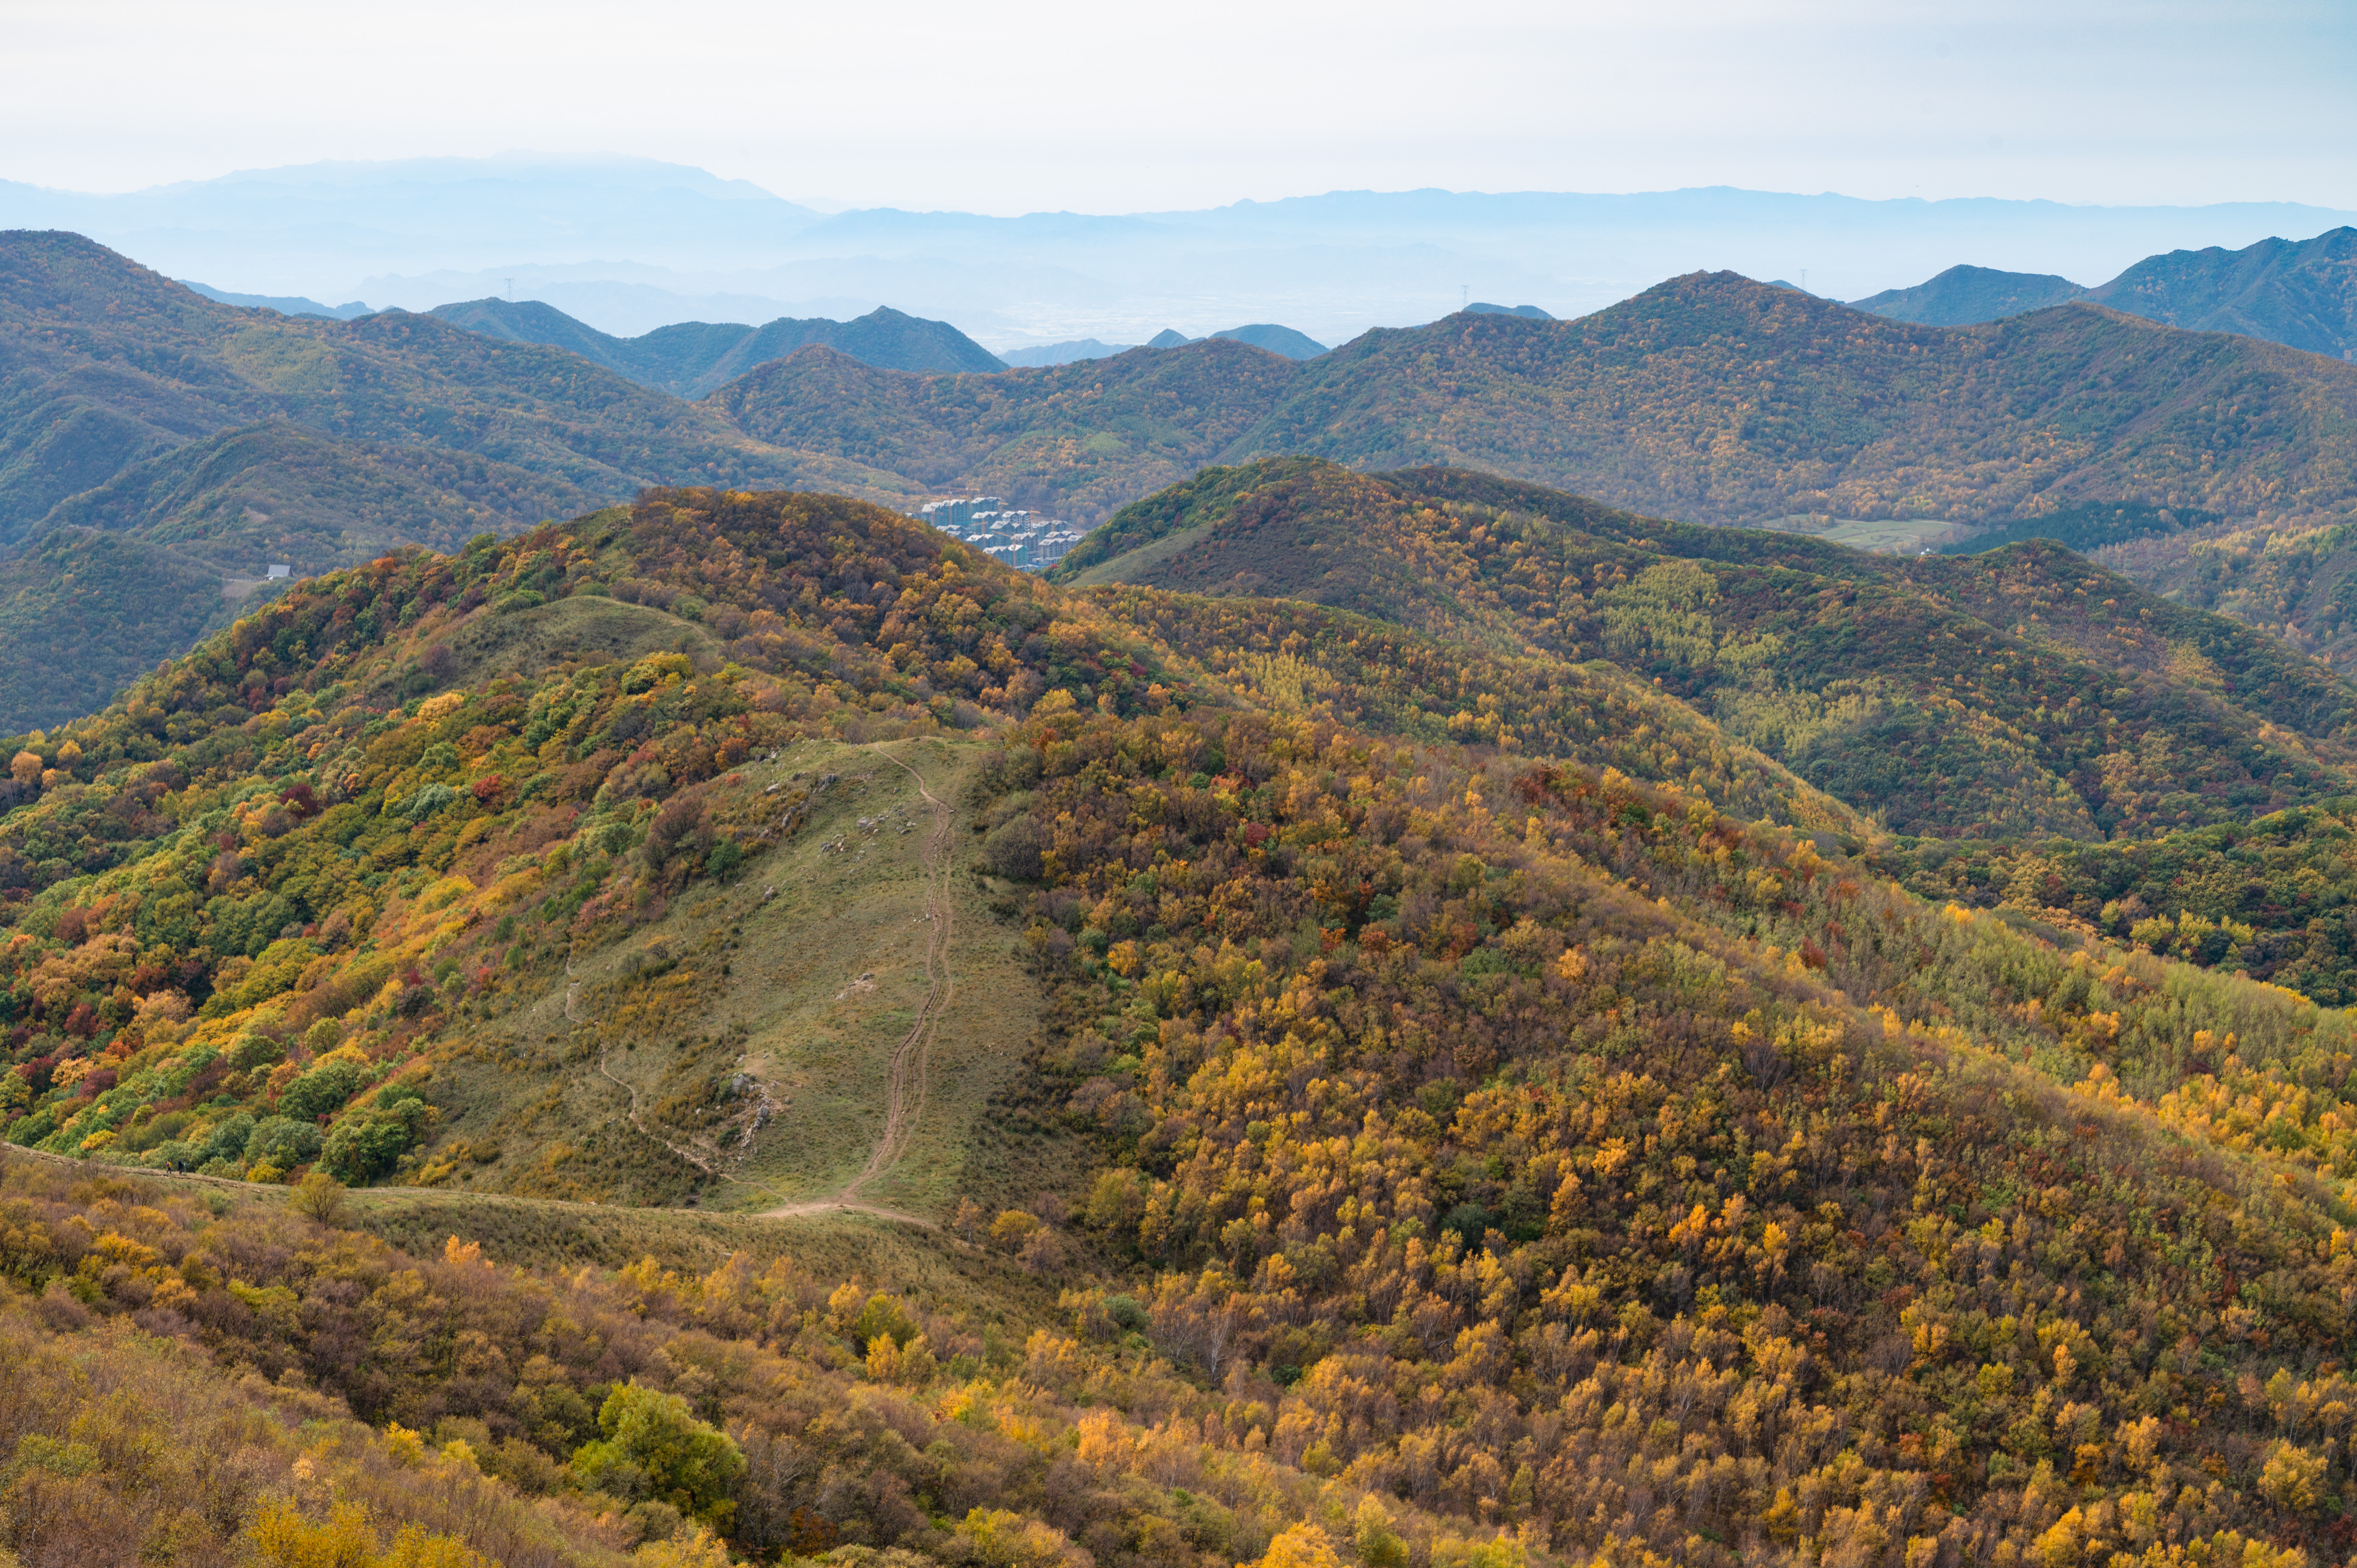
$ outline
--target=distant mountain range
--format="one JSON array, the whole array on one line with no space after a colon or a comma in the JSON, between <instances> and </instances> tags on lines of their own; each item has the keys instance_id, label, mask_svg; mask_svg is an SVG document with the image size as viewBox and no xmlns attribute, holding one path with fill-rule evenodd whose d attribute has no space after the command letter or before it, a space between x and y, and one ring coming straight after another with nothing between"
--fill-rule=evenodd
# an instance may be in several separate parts
<instances>
[{"instance_id":1,"label":"distant mountain range","mask_svg":"<svg viewBox=\"0 0 2357 1568\"><path fill-rule=\"evenodd\" d=\"M1963 256L1995 268L2103 278L2153 252L2322 232L2357 213L2276 202L2190 208L2107 208L2016 200L1875 200L1716 188L1625 194L1344 191L1189 211L994 216L867 209L825 214L699 169L643 160L518 156L312 165L99 197L0 182L0 228L63 228L92 236L168 274L253 294L425 310L447 301L510 294L541 299L607 333L630 337L673 322L855 317L885 303L920 317L950 320L995 350L1091 337L1107 344L1141 342L1167 325L1193 338L1238 321L1283 321L1329 345L1372 328L1427 322L1451 311L1466 285L1487 300L1530 302L1558 317L1589 312L1705 262L1760 278L1802 276L1819 293L1855 298L1900 277L1925 277Z\"/></svg>"},{"instance_id":2,"label":"distant mountain range","mask_svg":"<svg viewBox=\"0 0 2357 1568\"><path fill-rule=\"evenodd\" d=\"M436 306L430 314L487 337L565 349L646 386L694 400L760 364L815 342L877 368L944 373L996 371L1008 366L946 322L922 320L883 306L853 321L781 318L757 328L737 324L681 323L631 338L609 337L539 301L484 299Z\"/></svg>"},{"instance_id":3,"label":"distant mountain range","mask_svg":"<svg viewBox=\"0 0 2357 1568\"><path fill-rule=\"evenodd\" d=\"M350 319L371 312L365 302L354 301L339 306L329 306L307 297L236 294L219 290L199 282L181 279L182 285L205 297L218 302L249 308L268 308L289 316L310 316L334 319Z\"/></svg>"},{"instance_id":4,"label":"distant mountain range","mask_svg":"<svg viewBox=\"0 0 2357 1568\"><path fill-rule=\"evenodd\" d=\"M2189 330L2240 333L2345 360L2357 359L2357 228L2342 227L2298 242L2272 237L2238 251L2212 248L2149 255L2102 285L2087 288L2061 276L2009 273L1957 265L1912 288L1890 290L1854 302L1857 308L1895 319L1932 325L1973 325L2083 298Z\"/></svg>"}]
</instances>

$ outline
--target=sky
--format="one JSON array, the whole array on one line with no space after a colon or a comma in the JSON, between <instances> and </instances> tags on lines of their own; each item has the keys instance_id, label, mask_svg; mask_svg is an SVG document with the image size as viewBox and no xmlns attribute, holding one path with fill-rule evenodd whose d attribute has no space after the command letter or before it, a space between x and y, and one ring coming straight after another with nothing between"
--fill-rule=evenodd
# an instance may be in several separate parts
<instances>
[{"instance_id":1,"label":"sky","mask_svg":"<svg viewBox=\"0 0 2357 1568\"><path fill-rule=\"evenodd\" d=\"M2282 200L2357 209L2357 5L2349 0L1198 0L1187 5L810 0L411 0L397 8L248 0L5 0L0 178L105 192L315 160L486 155L510 148L633 155L692 164L792 199L990 213L1163 211L1341 189L1637 191L1715 184L1873 198L1996 196L2113 205Z\"/></svg>"}]
</instances>

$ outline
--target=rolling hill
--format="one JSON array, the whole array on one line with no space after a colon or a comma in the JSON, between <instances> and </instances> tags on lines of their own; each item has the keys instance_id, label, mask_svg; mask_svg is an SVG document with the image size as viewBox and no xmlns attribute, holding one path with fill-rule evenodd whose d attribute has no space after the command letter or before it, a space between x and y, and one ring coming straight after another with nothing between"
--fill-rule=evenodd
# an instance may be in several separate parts
<instances>
[{"instance_id":1,"label":"rolling hill","mask_svg":"<svg viewBox=\"0 0 2357 1568\"><path fill-rule=\"evenodd\" d=\"M988 376L922 377L880 371L817 349L761 367L713 394L707 404L756 440L911 476L917 483L948 493L980 489L1091 522L1222 457L1262 421L1297 379L1295 360L1233 340L1215 338L1172 349L1136 349L1112 357Z\"/></svg>"},{"instance_id":2,"label":"rolling hill","mask_svg":"<svg viewBox=\"0 0 2357 1568\"><path fill-rule=\"evenodd\" d=\"M2343 688L2230 622L2138 602L2053 553L1881 563L1812 541L1664 523L1458 471L1378 480L1299 459L1153 499L1145 513L1271 584L1286 561L1366 607L1041 583L869 504L820 496L680 488L449 555L419 552L302 582L89 719L17 737L0 810L7 1139L0 1250L14 1543L39 1562L355 1560L474 1563L717 1562L716 1542L854 1565L1541 1568L1548 1563L2095 1560L2297 1568L2340 1540L2347 1425L2345 1186L2357 1174L2349 1019L2295 995L2069 928L1920 900L1879 875L1834 803L1672 690L1727 671L1900 654L1841 626L1929 628L1940 664L2050 702L2109 645L2113 692L2152 638L2210 650L2082 723L2170 745L2166 692L2208 683L2216 755L2246 757L2238 714L2333 730ZM1994 640L1962 606L2053 627Z\"/></svg>"},{"instance_id":3,"label":"rolling hill","mask_svg":"<svg viewBox=\"0 0 2357 1568\"><path fill-rule=\"evenodd\" d=\"M1294 360L1313 359L1328 351L1326 347L1297 330L1278 324L1262 323L1222 330L1210 335L1214 338L1241 341Z\"/></svg>"},{"instance_id":4,"label":"rolling hill","mask_svg":"<svg viewBox=\"0 0 2357 1568\"><path fill-rule=\"evenodd\" d=\"M1448 468L1364 476L1314 459L1287 459L1219 470L1126 510L1058 566L1057 578L1079 585L1126 582L1193 596L1298 598L1394 621L1446 641L1577 662L1607 658L1716 717L1722 728L1895 832L1956 838L2141 836L2331 798L2357 779L2357 689L2248 628L2158 599L2052 545L2034 542L1972 557L1880 558L1785 534L1661 522L1531 486Z\"/></svg>"},{"instance_id":5,"label":"rolling hill","mask_svg":"<svg viewBox=\"0 0 2357 1568\"><path fill-rule=\"evenodd\" d=\"M780 483L834 482L876 494L906 493L896 478L766 447L718 417L554 349L496 341L431 317L389 312L349 321L291 318L210 302L75 235L19 233L0 237L0 548L44 543L10 565L11 593L0 602L0 662L19 677L0 689L0 724L47 724L94 709L130 678L188 647L188 629L224 618L232 595L276 561L305 574L366 560L408 542L451 550L477 532L507 532L672 478ZM182 613L156 617L141 608L184 593L190 563L213 571L215 586ZM94 620L56 619L66 605L87 606ZM122 538L102 553L98 532Z\"/></svg>"},{"instance_id":6,"label":"rolling hill","mask_svg":"<svg viewBox=\"0 0 2357 1568\"><path fill-rule=\"evenodd\" d=\"M627 339L597 331L544 303L491 298L439 306L431 314L488 338L565 349L640 383L693 401L757 367L814 342L878 369L942 373L995 371L1007 366L946 322L922 320L883 306L853 321L780 318L759 328L732 323L679 323Z\"/></svg>"},{"instance_id":7,"label":"rolling hill","mask_svg":"<svg viewBox=\"0 0 2357 1568\"><path fill-rule=\"evenodd\" d=\"M909 381L815 357L774 363L716 393L712 402L752 436L943 485L985 486L1091 520L1198 467L1296 452L1374 470L1431 462L1477 467L1692 521L1753 525L1812 514L1990 523L2103 501L2291 518L2339 516L2357 502L2350 421L2357 406L2357 369L2239 336L2177 331L2083 303L1965 329L1913 327L1727 274L1692 274L1576 322L1463 314L1419 329L1380 330L1298 365L1211 354L1200 343L996 378Z\"/></svg>"},{"instance_id":8,"label":"rolling hill","mask_svg":"<svg viewBox=\"0 0 2357 1568\"><path fill-rule=\"evenodd\" d=\"M1857 309L1890 319L1935 326L1975 325L2055 306L2088 295L2087 288L2058 275L2018 274L1962 264L1945 270L1921 285L1885 291L1850 303Z\"/></svg>"}]
</instances>

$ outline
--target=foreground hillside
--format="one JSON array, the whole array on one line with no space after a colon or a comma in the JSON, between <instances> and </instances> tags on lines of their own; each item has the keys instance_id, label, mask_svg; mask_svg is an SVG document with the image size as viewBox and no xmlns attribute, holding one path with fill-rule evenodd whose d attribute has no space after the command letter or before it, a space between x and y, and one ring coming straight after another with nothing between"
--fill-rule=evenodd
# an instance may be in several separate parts
<instances>
[{"instance_id":1,"label":"foreground hillside","mask_svg":"<svg viewBox=\"0 0 2357 1568\"><path fill-rule=\"evenodd\" d=\"M393 1561L713 1561L701 1527L737 1552L961 1563L1419 1564L2099 1562L2289 1565L2346 1555L2350 1127L2348 1021L2299 997L2060 928L1915 900L1854 855L1856 817L1645 673L1648 643L1587 668L1532 635L1519 580L1484 571L1473 536L1566 549L1572 532L1434 473L1372 556L1420 540L1446 598L1424 617L1377 584L1356 608L1043 585L856 501L700 489L302 584L91 720L17 739L4 815L9 1134L81 1169L9 1162L0 1321L14 1337L12 1548L27 1561L307 1561L305 1530L371 1528ZM1645 624L1743 662L1784 631L1718 624L1682 558L1683 611ZM2325 723L2330 696L2267 679L2217 622L2221 688ZM338 1231L275 1211L289 1181L361 1184ZM1667 563L1584 513L1635 585Z\"/></svg>"}]
</instances>

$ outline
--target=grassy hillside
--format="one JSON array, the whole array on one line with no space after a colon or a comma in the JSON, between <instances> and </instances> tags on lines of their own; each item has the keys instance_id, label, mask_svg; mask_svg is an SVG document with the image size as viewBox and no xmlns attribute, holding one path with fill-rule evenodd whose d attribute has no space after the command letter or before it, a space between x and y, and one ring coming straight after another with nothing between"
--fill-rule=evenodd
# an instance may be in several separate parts
<instances>
[{"instance_id":1,"label":"grassy hillside","mask_svg":"<svg viewBox=\"0 0 2357 1568\"><path fill-rule=\"evenodd\" d=\"M759 328L735 323L683 323L666 326L633 338L619 338L596 330L538 301L510 301L494 298L439 306L431 314L489 338L564 348L643 385L694 400L772 360L816 342L876 368L940 373L986 372L1006 369L1006 365L946 322L921 319L883 306L854 320L779 318Z\"/></svg>"},{"instance_id":2,"label":"grassy hillside","mask_svg":"<svg viewBox=\"0 0 2357 1568\"><path fill-rule=\"evenodd\" d=\"M0 1203L0 1328L30 1375L10 1380L1 1437L48 1512L12 1513L9 1545L27 1560L300 1561L335 1504L367 1505L379 1557L412 1525L509 1562L709 1559L699 1524L743 1552L899 1565L1697 1563L1911 1556L2293 1564L2338 1550L2350 1436L2341 1213L2357 1176L2347 1019L2290 994L2066 926L1923 903L1848 851L1864 834L1822 796L1680 699L1778 650L1893 665L1876 615L1986 650L1981 703L2033 657L2050 694L2091 655L2007 635L1956 607L2044 603L2069 638L2107 626L2035 550L1824 580L1825 545L1691 530L1745 559L1667 555L1656 525L1562 497L1595 531L1444 493L1478 477L1371 480L1329 467L1231 491L1240 562L1268 576L1278 550L1346 518L1362 572L1304 548L1359 607L1172 596L1143 585L1073 594L857 501L705 489L298 584L95 717L21 737L0 805L10 1141L79 1166L11 1162ZM2329 702L2216 656L2217 685L2287 714ZM2147 750L2169 710L2081 703L2080 725ZM1852 593L1865 640L1845 643L1826 596ZM1420 616L1394 555L1446 589Z\"/></svg>"},{"instance_id":3,"label":"grassy hillside","mask_svg":"<svg viewBox=\"0 0 2357 1568\"><path fill-rule=\"evenodd\" d=\"M1327 465L1287 460L1215 472L1123 513L1059 571L1197 595L1297 597L1398 622L1432 636L1568 661L1607 658L1712 714L1725 730L1896 832L1975 838L2043 832L2078 838L2136 836L2329 798L2344 789L2357 692L2322 669L2236 623L2160 601L2050 545L2030 544L1962 559L1876 557L1794 535L1707 528L1641 518L1561 493L1445 468L1367 477Z\"/></svg>"}]
</instances>

